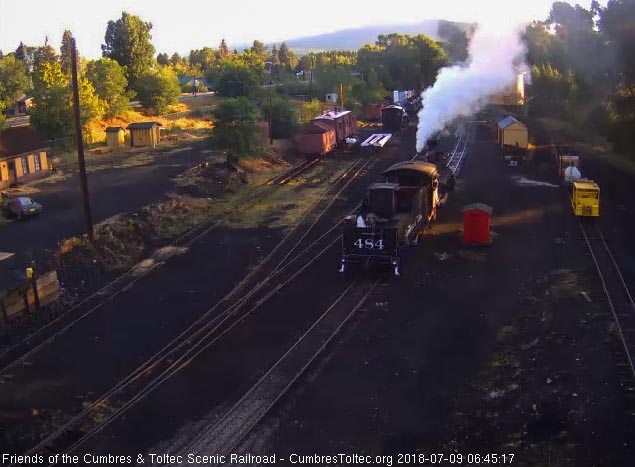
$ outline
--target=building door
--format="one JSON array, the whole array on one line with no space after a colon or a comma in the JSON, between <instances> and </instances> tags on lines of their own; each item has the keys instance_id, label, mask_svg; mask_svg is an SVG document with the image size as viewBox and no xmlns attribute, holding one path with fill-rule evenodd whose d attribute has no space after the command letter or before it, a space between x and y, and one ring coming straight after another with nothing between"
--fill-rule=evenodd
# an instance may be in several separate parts
<instances>
[{"instance_id":1,"label":"building door","mask_svg":"<svg viewBox=\"0 0 635 467\"><path fill-rule=\"evenodd\" d=\"M11 160L8 164L8 171L9 179L8 177L9 183L10 185L15 183L17 182L17 178L15 166L15 160Z\"/></svg>"}]
</instances>

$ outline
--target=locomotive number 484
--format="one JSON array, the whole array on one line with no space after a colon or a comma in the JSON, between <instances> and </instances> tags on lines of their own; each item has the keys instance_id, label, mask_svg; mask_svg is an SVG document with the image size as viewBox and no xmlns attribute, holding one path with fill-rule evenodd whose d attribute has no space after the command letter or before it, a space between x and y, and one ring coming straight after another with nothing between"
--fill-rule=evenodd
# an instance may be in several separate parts
<instances>
[{"instance_id":1,"label":"locomotive number 484","mask_svg":"<svg viewBox=\"0 0 635 467\"><path fill-rule=\"evenodd\" d=\"M361 249L367 249L371 250L375 249L382 250L384 249L384 240L380 239L376 241L369 239L363 240L361 238L354 242L354 245Z\"/></svg>"}]
</instances>

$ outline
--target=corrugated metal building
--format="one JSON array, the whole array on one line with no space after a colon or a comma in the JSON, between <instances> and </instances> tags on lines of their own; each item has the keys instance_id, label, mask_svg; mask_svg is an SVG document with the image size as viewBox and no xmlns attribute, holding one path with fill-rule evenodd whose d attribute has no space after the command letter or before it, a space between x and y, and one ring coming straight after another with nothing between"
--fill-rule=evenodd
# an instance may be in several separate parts
<instances>
[{"instance_id":1,"label":"corrugated metal building","mask_svg":"<svg viewBox=\"0 0 635 467\"><path fill-rule=\"evenodd\" d=\"M508 116L498 122L497 127L498 141L501 146L514 146L518 145L519 148L524 149L528 149L528 130L526 126L515 118Z\"/></svg>"},{"instance_id":2,"label":"corrugated metal building","mask_svg":"<svg viewBox=\"0 0 635 467\"><path fill-rule=\"evenodd\" d=\"M0 131L0 188L4 188L18 181L27 181L44 175L49 169L48 156L47 158L48 147L45 136L28 126L10 128Z\"/></svg>"},{"instance_id":3,"label":"corrugated metal building","mask_svg":"<svg viewBox=\"0 0 635 467\"><path fill-rule=\"evenodd\" d=\"M161 125L157 122L137 122L129 125L127 128L130 132L130 139L131 147L145 147L149 146L154 147L160 142L160 129Z\"/></svg>"}]
</instances>

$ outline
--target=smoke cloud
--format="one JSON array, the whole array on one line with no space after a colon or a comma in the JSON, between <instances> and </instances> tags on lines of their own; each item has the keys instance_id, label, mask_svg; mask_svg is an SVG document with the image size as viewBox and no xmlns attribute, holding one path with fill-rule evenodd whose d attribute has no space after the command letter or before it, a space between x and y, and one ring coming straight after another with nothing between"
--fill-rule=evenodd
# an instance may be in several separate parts
<instances>
[{"instance_id":1,"label":"smoke cloud","mask_svg":"<svg viewBox=\"0 0 635 467\"><path fill-rule=\"evenodd\" d=\"M519 21L512 24L502 24L498 22L485 22L479 24L468 48L469 57L465 64L441 68L434 85L421 93L423 107L418 114L419 118L416 147L417 151L422 151L428 138L438 131L442 130L457 117L474 115L485 103L488 97L517 82L517 65L524 55L525 49L521 36L523 26Z\"/></svg>"}]
</instances>

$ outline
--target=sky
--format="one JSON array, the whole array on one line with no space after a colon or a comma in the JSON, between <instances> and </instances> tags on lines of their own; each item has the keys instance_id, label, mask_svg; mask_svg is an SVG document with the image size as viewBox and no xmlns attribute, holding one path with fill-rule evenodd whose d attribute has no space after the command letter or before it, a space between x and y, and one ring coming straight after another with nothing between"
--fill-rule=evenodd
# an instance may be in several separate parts
<instances>
[{"instance_id":1,"label":"sky","mask_svg":"<svg viewBox=\"0 0 635 467\"><path fill-rule=\"evenodd\" d=\"M101 57L101 49L108 20L118 19L124 10L136 15L153 24L152 41L158 52L183 53L205 46L216 47L224 37L231 47L251 42L255 39L271 42L375 24L399 24L414 23L427 19L444 19L460 21L500 21L504 22L547 18L553 0L400 0L395 7L389 7L390 3L365 0L322 0L315 2L292 0L208 0L189 2L148 0L0 0L0 47L5 53L16 49L21 40L28 45L42 45L47 35L51 44L58 49L64 29L70 29L76 39L79 52L89 58ZM587 8L591 0L578 2Z\"/></svg>"}]
</instances>

